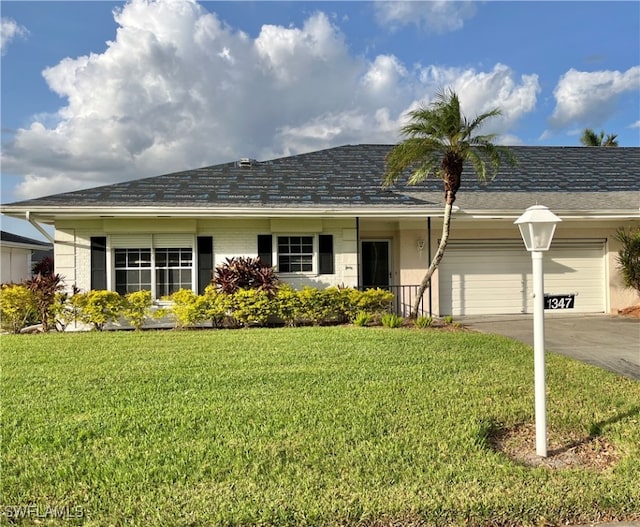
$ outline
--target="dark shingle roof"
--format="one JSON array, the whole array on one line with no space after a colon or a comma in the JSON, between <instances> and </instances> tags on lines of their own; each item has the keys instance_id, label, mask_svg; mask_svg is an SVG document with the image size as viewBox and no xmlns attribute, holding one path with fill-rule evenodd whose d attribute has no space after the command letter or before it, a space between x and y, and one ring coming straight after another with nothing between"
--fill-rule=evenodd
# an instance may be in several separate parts
<instances>
[{"instance_id":1,"label":"dark shingle roof","mask_svg":"<svg viewBox=\"0 0 640 527\"><path fill-rule=\"evenodd\" d=\"M94 206L135 207L263 207L395 207L440 205L442 201L442 183L436 179L414 186L407 186L404 181L385 189L380 185L390 145L349 145L262 162L252 162L248 168L234 162L24 201L9 206L90 207ZM483 208L509 207L504 198L523 193L560 194L562 202L573 202L582 194L597 195L595 202L602 208L638 208L640 185L640 148L534 147L511 147L519 162L517 167L503 166L495 179L486 185L478 183L469 166L465 171L457 205L463 206L465 202ZM620 203L620 192L627 198ZM514 208L522 207L513 203Z\"/></svg>"},{"instance_id":2,"label":"dark shingle roof","mask_svg":"<svg viewBox=\"0 0 640 527\"><path fill-rule=\"evenodd\" d=\"M40 246L44 248L52 247L50 243L44 242L30 238L18 235L4 231L0 231L0 241L10 243Z\"/></svg>"}]
</instances>

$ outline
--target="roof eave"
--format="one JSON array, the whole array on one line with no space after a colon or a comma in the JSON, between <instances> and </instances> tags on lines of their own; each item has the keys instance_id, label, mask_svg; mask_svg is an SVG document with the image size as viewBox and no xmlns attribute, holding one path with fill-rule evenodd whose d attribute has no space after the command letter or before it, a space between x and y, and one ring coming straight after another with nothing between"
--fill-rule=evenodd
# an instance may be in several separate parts
<instances>
[{"instance_id":1,"label":"roof eave","mask_svg":"<svg viewBox=\"0 0 640 527\"><path fill-rule=\"evenodd\" d=\"M588 219L592 220L597 219L621 219L625 220L632 219L640 219L640 209L610 209L588 210L569 209L561 210L553 209L554 214L566 219ZM469 219L516 219L525 211L503 209L497 210L462 209L457 213L458 217L465 217Z\"/></svg>"},{"instance_id":2,"label":"roof eave","mask_svg":"<svg viewBox=\"0 0 640 527\"><path fill-rule=\"evenodd\" d=\"M43 251L50 250L53 246L50 244L46 244L40 245L23 243L6 241L0 241L0 246L3 247L19 249L38 251Z\"/></svg>"},{"instance_id":3,"label":"roof eave","mask_svg":"<svg viewBox=\"0 0 640 527\"><path fill-rule=\"evenodd\" d=\"M365 207L224 207L75 207L60 206L20 207L4 206L0 212L9 216L24 219L27 213L43 222L52 222L58 219L91 219L114 218L160 218L164 217L179 218L227 218L302 217L327 217L342 218L367 217L422 218L426 216L443 216L442 207L430 208L420 206L380 207L375 206Z\"/></svg>"},{"instance_id":4,"label":"roof eave","mask_svg":"<svg viewBox=\"0 0 640 527\"><path fill-rule=\"evenodd\" d=\"M295 218L303 217L308 218L386 218L403 219L431 217L443 217L442 207L404 206L394 207L375 206L361 207L192 207L88 207L42 206L28 207L4 206L0 209L2 213L12 217L24 219L28 215L42 223L52 223L57 220L72 219L139 218L262 218L266 217ZM568 209L564 210L554 210L555 214L568 219L640 219L640 209L615 209L585 210ZM454 205L453 211L458 219L515 219L521 215L523 211L514 209L461 209Z\"/></svg>"}]
</instances>

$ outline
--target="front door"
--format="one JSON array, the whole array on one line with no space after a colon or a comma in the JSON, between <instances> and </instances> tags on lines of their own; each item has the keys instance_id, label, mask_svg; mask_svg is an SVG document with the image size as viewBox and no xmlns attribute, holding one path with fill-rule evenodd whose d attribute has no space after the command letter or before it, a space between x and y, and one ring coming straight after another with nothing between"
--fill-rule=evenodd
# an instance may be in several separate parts
<instances>
[{"instance_id":1,"label":"front door","mask_svg":"<svg viewBox=\"0 0 640 527\"><path fill-rule=\"evenodd\" d=\"M377 287L387 289L390 284L391 273L390 262L390 244L389 240L363 240L361 244L362 278L362 285L364 289Z\"/></svg>"}]
</instances>

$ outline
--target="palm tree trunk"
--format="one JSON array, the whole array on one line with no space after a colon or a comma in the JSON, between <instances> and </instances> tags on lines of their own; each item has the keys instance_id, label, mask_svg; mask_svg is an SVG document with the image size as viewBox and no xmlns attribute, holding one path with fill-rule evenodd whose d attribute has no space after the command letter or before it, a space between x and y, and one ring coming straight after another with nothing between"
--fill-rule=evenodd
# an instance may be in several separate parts
<instances>
[{"instance_id":1,"label":"palm tree trunk","mask_svg":"<svg viewBox=\"0 0 640 527\"><path fill-rule=\"evenodd\" d=\"M442 233L438 248L426 273L421 282L411 313L411 318L417 318L419 309L425 290L431 286L431 279L433 274L438 267L443 257L448 241L450 230L450 223L453 200L447 199L445 204Z\"/></svg>"}]
</instances>

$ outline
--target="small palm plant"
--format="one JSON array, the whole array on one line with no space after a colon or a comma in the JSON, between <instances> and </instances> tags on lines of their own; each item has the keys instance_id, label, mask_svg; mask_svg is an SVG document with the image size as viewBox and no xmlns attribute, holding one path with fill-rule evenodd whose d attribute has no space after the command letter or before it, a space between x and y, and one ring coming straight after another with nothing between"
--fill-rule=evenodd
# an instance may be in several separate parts
<instances>
[{"instance_id":1,"label":"small palm plant","mask_svg":"<svg viewBox=\"0 0 640 527\"><path fill-rule=\"evenodd\" d=\"M625 286L636 290L640 295L640 228L632 229L628 232L625 229L619 228L615 236L616 240L620 242L622 246L616 259L622 275Z\"/></svg>"}]
</instances>

